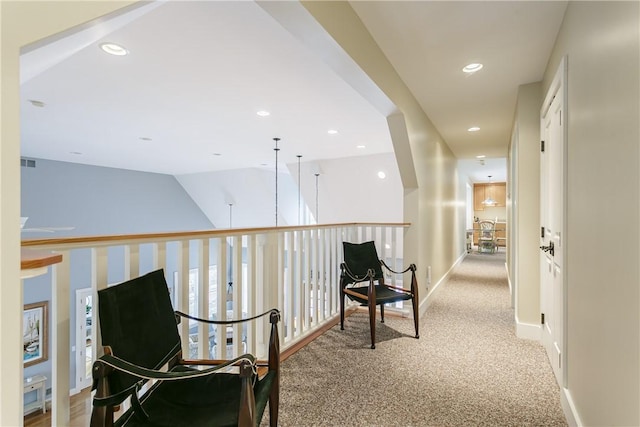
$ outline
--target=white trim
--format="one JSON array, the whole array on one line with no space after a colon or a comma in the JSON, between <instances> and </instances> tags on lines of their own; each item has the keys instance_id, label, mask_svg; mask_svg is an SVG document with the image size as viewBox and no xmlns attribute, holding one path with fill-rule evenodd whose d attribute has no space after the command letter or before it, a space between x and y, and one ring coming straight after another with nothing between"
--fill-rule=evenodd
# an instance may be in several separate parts
<instances>
[{"instance_id":1,"label":"white trim","mask_svg":"<svg viewBox=\"0 0 640 427\"><path fill-rule=\"evenodd\" d=\"M514 299L515 301L514 294L514 287L513 287L510 275L509 269L509 265L506 261L504 265L507 277L507 281L508 283L511 300L511 308L514 308Z\"/></svg>"},{"instance_id":2,"label":"white trim","mask_svg":"<svg viewBox=\"0 0 640 427\"><path fill-rule=\"evenodd\" d=\"M532 340L540 342L541 340L542 329L541 325L525 323L519 321L517 314L515 317L516 329L516 334L517 338L524 339Z\"/></svg>"},{"instance_id":3,"label":"white trim","mask_svg":"<svg viewBox=\"0 0 640 427\"><path fill-rule=\"evenodd\" d=\"M464 260L467 255L466 249L462 254L453 264L450 268L437 283L433 285L431 289L429 290L425 299L420 302L419 309L420 317L424 315L427 309L431 304L437 290L439 290L440 286L448 280L454 268L460 264Z\"/></svg>"},{"instance_id":4,"label":"white trim","mask_svg":"<svg viewBox=\"0 0 640 427\"><path fill-rule=\"evenodd\" d=\"M565 388L561 388L561 405L567 421L568 425L572 427L579 427L584 426L581 420L573 400L570 393L569 389Z\"/></svg>"}]
</instances>

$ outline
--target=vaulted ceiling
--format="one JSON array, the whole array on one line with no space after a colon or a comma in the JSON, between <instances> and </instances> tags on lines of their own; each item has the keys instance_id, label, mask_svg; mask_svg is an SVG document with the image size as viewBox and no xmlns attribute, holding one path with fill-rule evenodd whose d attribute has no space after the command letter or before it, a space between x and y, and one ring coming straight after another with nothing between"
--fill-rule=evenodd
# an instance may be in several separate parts
<instances>
[{"instance_id":1,"label":"vaulted ceiling","mask_svg":"<svg viewBox=\"0 0 640 427\"><path fill-rule=\"evenodd\" d=\"M150 3L85 29L79 29L22 53L21 94L22 156L179 175L206 171L252 167L274 167L274 137L280 137L280 162L293 163L302 154L304 161L390 152L392 148L385 117L315 54L289 33L257 3L245 1L167 1ZM355 1L351 5L452 150L478 182L488 174L507 173L504 169L518 85L541 80L567 2L528 1L466 2L439 2ZM108 55L98 47L104 42L114 42L129 50L126 56ZM485 66L474 74L462 73L463 66L476 62ZM480 155L486 156L483 169L475 158ZM269 111L269 117L258 116L257 111ZM498 172L487 171L487 167L496 164ZM479 131L469 132L471 126L481 127Z\"/></svg>"}]
</instances>

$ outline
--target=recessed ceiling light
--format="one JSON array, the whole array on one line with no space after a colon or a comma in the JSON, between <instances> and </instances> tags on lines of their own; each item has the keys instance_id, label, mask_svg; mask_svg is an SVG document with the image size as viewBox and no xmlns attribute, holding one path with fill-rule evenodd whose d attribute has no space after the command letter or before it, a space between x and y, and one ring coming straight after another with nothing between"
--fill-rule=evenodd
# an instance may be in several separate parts
<instances>
[{"instance_id":1,"label":"recessed ceiling light","mask_svg":"<svg viewBox=\"0 0 640 427\"><path fill-rule=\"evenodd\" d=\"M270 115L270 112L263 110L261 110L256 113L258 116L265 117Z\"/></svg>"},{"instance_id":2,"label":"recessed ceiling light","mask_svg":"<svg viewBox=\"0 0 640 427\"><path fill-rule=\"evenodd\" d=\"M471 63L467 65L462 69L463 72L471 74L476 72L483 68L483 64L479 63Z\"/></svg>"},{"instance_id":3,"label":"recessed ceiling light","mask_svg":"<svg viewBox=\"0 0 640 427\"><path fill-rule=\"evenodd\" d=\"M469 128L468 127L468 132L476 132L480 130L480 127L474 126Z\"/></svg>"},{"instance_id":4,"label":"recessed ceiling light","mask_svg":"<svg viewBox=\"0 0 640 427\"><path fill-rule=\"evenodd\" d=\"M486 157L485 155L477 155L476 158L478 159L482 159Z\"/></svg>"},{"instance_id":5,"label":"recessed ceiling light","mask_svg":"<svg viewBox=\"0 0 640 427\"><path fill-rule=\"evenodd\" d=\"M328 134L334 135L338 133L338 131L333 129L329 129L331 130L328 130Z\"/></svg>"},{"instance_id":6,"label":"recessed ceiling light","mask_svg":"<svg viewBox=\"0 0 640 427\"><path fill-rule=\"evenodd\" d=\"M364 145L357 145L357 147L355 148L362 149L366 148L366 146Z\"/></svg>"},{"instance_id":7,"label":"recessed ceiling light","mask_svg":"<svg viewBox=\"0 0 640 427\"><path fill-rule=\"evenodd\" d=\"M112 55L120 56L124 56L128 54L129 52L127 49L117 44L108 42L110 43L104 43L100 44L100 48L105 52Z\"/></svg>"},{"instance_id":8,"label":"recessed ceiling light","mask_svg":"<svg viewBox=\"0 0 640 427\"><path fill-rule=\"evenodd\" d=\"M44 107L45 105L45 103L41 101L37 100L29 100L29 101L33 106L38 107Z\"/></svg>"},{"instance_id":9,"label":"recessed ceiling light","mask_svg":"<svg viewBox=\"0 0 640 427\"><path fill-rule=\"evenodd\" d=\"M381 179L385 179L386 177L386 173L382 171L379 171L377 174L377 176Z\"/></svg>"}]
</instances>

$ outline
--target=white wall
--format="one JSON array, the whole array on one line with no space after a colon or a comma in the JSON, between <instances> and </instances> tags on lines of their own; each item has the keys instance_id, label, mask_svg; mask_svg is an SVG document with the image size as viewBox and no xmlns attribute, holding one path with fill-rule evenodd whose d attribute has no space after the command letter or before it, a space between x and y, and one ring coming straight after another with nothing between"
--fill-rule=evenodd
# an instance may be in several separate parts
<instances>
[{"instance_id":1,"label":"white wall","mask_svg":"<svg viewBox=\"0 0 640 427\"><path fill-rule=\"evenodd\" d=\"M317 170L321 172L318 178L318 212L320 223L369 222L403 222L403 191L396 161L393 153L325 160L301 164L302 193L311 211L315 214L315 177L313 171ZM377 175L379 171L385 172L386 178L380 179Z\"/></svg>"},{"instance_id":2,"label":"white wall","mask_svg":"<svg viewBox=\"0 0 640 427\"><path fill-rule=\"evenodd\" d=\"M344 50L397 107L398 111L387 114L395 152L403 179L404 197L404 221L412 224L405 234L404 252L414 254L421 282L426 284L426 270L431 265L433 280L437 282L446 274L465 249L464 219L465 215L465 183L460 181L457 175L456 160L448 146L424 112L347 2L304 2L303 5ZM426 295L423 287L421 295ZM363 96L369 95L364 91Z\"/></svg>"},{"instance_id":3,"label":"white wall","mask_svg":"<svg viewBox=\"0 0 640 427\"><path fill-rule=\"evenodd\" d=\"M301 215L301 225L309 224L316 214L316 173L321 173L318 177L318 215L320 224L352 222L402 222L403 214L402 187L394 153L336 159L330 159L300 163L300 181L301 211L308 209L312 218ZM272 170L254 168L183 175L177 176L177 180L217 228L229 228L229 202L232 202L232 224L234 228L273 226L275 222L275 176ZM288 170L279 174L278 194L279 225L298 225L298 164L287 164ZM378 171L386 172L386 179L377 178Z\"/></svg>"},{"instance_id":4,"label":"white wall","mask_svg":"<svg viewBox=\"0 0 640 427\"><path fill-rule=\"evenodd\" d=\"M22 291L19 278L20 233L18 228L20 203L19 157L20 152L19 91L19 54L22 47L133 3L133 2L107 2L0 2L1 51L0 80L2 88L0 122L1 126L0 165L0 262L0 366L0 425L22 425L22 394L15 392L22 387L22 364L20 348L21 333L15 326L15 319L21 318L22 306Z\"/></svg>"},{"instance_id":5,"label":"white wall","mask_svg":"<svg viewBox=\"0 0 640 427\"><path fill-rule=\"evenodd\" d=\"M515 258L510 259L509 271L518 273L513 278L512 284L515 288L516 297L515 301L516 331L519 337L537 339L540 332L540 304L539 247L540 207L539 203L540 193L539 187L540 175L540 110L542 99L541 82L519 86L515 118L516 122L515 129L517 133L512 141L518 147L511 147L511 152L515 153L511 161L516 164L517 176L512 177L512 184L518 196L514 208L514 221L519 227L513 231L518 234L515 240Z\"/></svg>"},{"instance_id":6,"label":"white wall","mask_svg":"<svg viewBox=\"0 0 640 427\"><path fill-rule=\"evenodd\" d=\"M231 170L182 175L176 176L177 180L205 214L216 228L229 228L230 222L229 202L233 204L231 210L232 228L247 227L272 227L276 225L275 214L276 209L275 186L275 174L273 170L253 168ZM291 176L287 173L278 172L278 226L297 225L297 187Z\"/></svg>"},{"instance_id":7,"label":"white wall","mask_svg":"<svg viewBox=\"0 0 640 427\"><path fill-rule=\"evenodd\" d=\"M566 232L567 256L565 260L567 283L567 395L572 399L577 416L582 423L590 426L615 425L640 426L640 276L640 148L640 83L638 73L640 66L640 2L570 2L544 78L543 93L547 90L562 56L566 55L568 62L568 96L567 205Z\"/></svg>"}]
</instances>

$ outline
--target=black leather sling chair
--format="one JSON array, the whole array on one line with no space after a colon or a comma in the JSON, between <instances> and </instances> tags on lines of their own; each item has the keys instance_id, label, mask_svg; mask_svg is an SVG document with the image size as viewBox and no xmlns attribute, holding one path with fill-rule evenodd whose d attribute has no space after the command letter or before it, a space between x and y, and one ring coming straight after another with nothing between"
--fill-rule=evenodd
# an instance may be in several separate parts
<instances>
[{"instance_id":1,"label":"black leather sling chair","mask_svg":"<svg viewBox=\"0 0 640 427\"><path fill-rule=\"evenodd\" d=\"M105 354L93 364L93 388L95 392L90 427L121 426L169 426L173 427L224 426L254 427L259 425L268 401L269 403L270 426L277 427L279 398L279 342L277 326L281 314L275 309L249 319L230 321L201 321L218 325L226 325L255 319L269 314L271 326L268 362L259 363L253 355L246 354L228 361L212 360L182 360L181 342L177 327L180 317L192 317L173 310L163 270L158 270L98 292L98 313ZM114 412L128 397L132 406L114 421Z\"/></svg>"},{"instance_id":2,"label":"black leather sling chair","mask_svg":"<svg viewBox=\"0 0 640 427\"><path fill-rule=\"evenodd\" d=\"M379 258L373 241L357 244L343 241L344 261L341 265L340 286L340 298L341 330L344 330L345 306L345 297L357 302L364 306L368 306L371 341L371 348L375 350L376 334L376 306L380 306L381 322L384 323L384 305L390 303L406 300L411 300L412 304L415 332L415 338L419 338L418 297L418 286L416 278L416 267L414 263L402 271L393 271L384 261ZM398 275L411 271L411 284L409 289L392 286L384 283L383 265L390 272Z\"/></svg>"}]
</instances>

